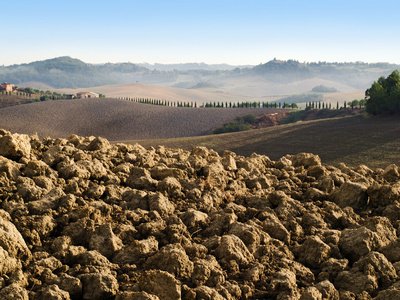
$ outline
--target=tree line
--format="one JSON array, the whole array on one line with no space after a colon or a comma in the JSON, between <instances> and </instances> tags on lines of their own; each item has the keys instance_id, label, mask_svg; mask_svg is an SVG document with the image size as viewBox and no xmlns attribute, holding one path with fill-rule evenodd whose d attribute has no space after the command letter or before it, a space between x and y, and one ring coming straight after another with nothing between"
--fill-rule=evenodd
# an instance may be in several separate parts
<instances>
[{"instance_id":1,"label":"tree line","mask_svg":"<svg viewBox=\"0 0 400 300\"><path fill-rule=\"evenodd\" d=\"M331 102L327 103L320 101L316 102L312 101L309 101L306 105L306 110L313 109L334 109L336 108L337 110L341 109L345 109L349 108L354 109L360 109L364 108L366 104L366 100L365 99L359 100L356 99L352 101L344 101L343 106L337 101L336 106L333 106Z\"/></svg>"},{"instance_id":2,"label":"tree line","mask_svg":"<svg viewBox=\"0 0 400 300\"><path fill-rule=\"evenodd\" d=\"M13 91L6 91L2 90L0 94L7 96L12 96L12 95L25 98L29 98L30 100L29 102L43 101L50 100L68 99L72 99L76 96L75 95L69 94L63 94L55 92L52 92L48 90L47 91L36 89L29 87L21 88L23 87L15 87L17 88Z\"/></svg>"},{"instance_id":3,"label":"tree line","mask_svg":"<svg viewBox=\"0 0 400 300\"><path fill-rule=\"evenodd\" d=\"M216 101L212 102L206 102L198 107L204 108L294 108L292 109L298 108L297 103L289 103L265 102L227 102L223 102ZM181 101L170 101L157 99L147 98L135 98L123 97L119 99L121 99L134 102L154 105L158 105L174 107L183 107L198 108L197 102L193 101L189 102Z\"/></svg>"},{"instance_id":4,"label":"tree line","mask_svg":"<svg viewBox=\"0 0 400 300\"><path fill-rule=\"evenodd\" d=\"M278 102L231 102L223 102L216 101L212 102L206 102L198 107L205 108L286 108L297 109L299 108L296 103ZM359 100L355 99L355 100L346 102L345 100L342 106L338 101L335 106L331 103L326 103L322 101L310 101L306 103L306 110L313 109L361 109L365 107L366 103L366 99ZM120 97L119 99L140 103L146 104L166 106L173 107L181 107L198 108L197 103L193 101L192 102L178 101L170 101L157 99L147 98L138 98Z\"/></svg>"},{"instance_id":5,"label":"tree line","mask_svg":"<svg viewBox=\"0 0 400 300\"><path fill-rule=\"evenodd\" d=\"M120 99L126 100L139 103L164 106L175 107L193 107L197 108L197 103L193 101L192 102L176 101L170 101L158 99L146 98L135 98L123 97L118 99Z\"/></svg>"}]
</instances>

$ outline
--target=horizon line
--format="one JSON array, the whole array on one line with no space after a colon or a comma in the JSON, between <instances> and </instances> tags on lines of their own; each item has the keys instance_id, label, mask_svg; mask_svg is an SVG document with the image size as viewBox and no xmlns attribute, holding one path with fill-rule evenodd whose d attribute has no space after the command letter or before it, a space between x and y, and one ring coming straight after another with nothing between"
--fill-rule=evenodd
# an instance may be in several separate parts
<instances>
[{"instance_id":1,"label":"horizon line","mask_svg":"<svg viewBox=\"0 0 400 300\"><path fill-rule=\"evenodd\" d=\"M96 65L109 64L118 64L129 63L138 65L140 64L157 65L155 64L164 65L176 65L193 64L216 65L241 66L256 66L265 64L272 61L283 61L285 62L290 61L294 61L305 64L317 63L340 64L354 64L358 63L367 64L385 64L400 65L400 63L393 63L386 61L382 61L368 62L359 60L355 61L325 61L321 60L315 61L301 61L297 59L292 58L288 59L277 59L276 57L265 62L261 62L257 64L245 63L247 64L235 64L224 62L213 63L209 63L204 61L198 61L176 62L164 62L166 63L158 62L149 62L145 61L139 62L126 61L110 62L112 61L104 62L87 62L79 58L68 56L70 55L64 55L39 60L35 60L28 62L17 63L6 65L2 63L2 67L6 67L18 65L28 64L36 62L41 62L54 59L66 57L78 60L86 64Z\"/></svg>"}]
</instances>

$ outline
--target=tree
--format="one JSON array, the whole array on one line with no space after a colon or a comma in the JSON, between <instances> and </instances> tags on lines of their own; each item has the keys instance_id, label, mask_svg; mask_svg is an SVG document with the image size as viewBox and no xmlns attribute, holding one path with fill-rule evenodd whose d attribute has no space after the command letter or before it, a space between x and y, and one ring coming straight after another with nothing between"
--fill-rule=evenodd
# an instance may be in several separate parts
<instances>
[{"instance_id":1,"label":"tree","mask_svg":"<svg viewBox=\"0 0 400 300\"><path fill-rule=\"evenodd\" d=\"M372 84L370 88L366 90L365 94L366 104L365 104L367 113L375 115L380 114L392 114L400 112L400 74L398 70L394 70L387 78L381 77L376 81Z\"/></svg>"},{"instance_id":2,"label":"tree","mask_svg":"<svg viewBox=\"0 0 400 300\"><path fill-rule=\"evenodd\" d=\"M351 108L353 109L358 107L359 105L359 101L356 99L352 101L351 104Z\"/></svg>"}]
</instances>

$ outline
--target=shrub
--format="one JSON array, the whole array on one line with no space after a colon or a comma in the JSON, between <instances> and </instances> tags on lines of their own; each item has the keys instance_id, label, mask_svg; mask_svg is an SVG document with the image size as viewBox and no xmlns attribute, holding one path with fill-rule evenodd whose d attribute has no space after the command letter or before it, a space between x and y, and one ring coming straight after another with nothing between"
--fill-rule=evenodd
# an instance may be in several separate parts
<instances>
[{"instance_id":1,"label":"shrub","mask_svg":"<svg viewBox=\"0 0 400 300\"><path fill-rule=\"evenodd\" d=\"M215 134L219 134L233 132L245 131L250 129L250 128L249 124L241 123L232 121L220 127L213 130L212 133Z\"/></svg>"},{"instance_id":2,"label":"shrub","mask_svg":"<svg viewBox=\"0 0 400 300\"><path fill-rule=\"evenodd\" d=\"M251 125L253 125L257 123L257 119L255 115L253 114L249 114L242 117L236 117L235 120L223 125L223 126L217 128L212 131L213 134L219 134L223 133L236 132L243 131L251 129Z\"/></svg>"},{"instance_id":3,"label":"shrub","mask_svg":"<svg viewBox=\"0 0 400 300\"><path fill-rule=\"evenodd\" d=\"M253 125L254 124L258 121L257 120L254 114L249 114L243 117L242 118L243 122L249 124Z\"/></svg>"},{"instance_id":4,"label":"shrub","mask_svg":"<svg viewBox=\"0 0 400 300\"><path fill-rule=\"evenodd\" d=\"M309 108L309 109L297 111L290 112L290 114L285 118L281 120L281 123L284 124L294 123L300 121L302 121L305 115L306 115L306 111L310 110L312 108Z\"/></svg>"}]
</instances>

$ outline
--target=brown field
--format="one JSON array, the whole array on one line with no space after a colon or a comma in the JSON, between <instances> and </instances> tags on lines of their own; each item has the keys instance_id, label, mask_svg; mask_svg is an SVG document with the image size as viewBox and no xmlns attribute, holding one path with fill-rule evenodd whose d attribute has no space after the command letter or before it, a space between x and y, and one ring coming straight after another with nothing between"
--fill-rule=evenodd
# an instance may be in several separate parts
<instances>
[{"instance_id":1,"label":"brown field","mask_svg":"<svg viewBox=\"0 0 400 300\"><path fill-rule=\"evenodd\" d=\"M133 83L131 84L119 84L96 87L80 89L60 89L55 91L62 93L76 93L83 90L92 91L106 95L107 97L118 98L147 98L164 100L169 101L178 101L204 103L211 102L228 102L247 101L251 98L251 101L262 101L261 98L250 97L220 89L211 88L201 89L188 89L168 87L153 85L138 83Z\"/></svg>"},{"instance_id":2,"label":"brown field","mask_svg":"<svg viewBox=\"0 0 400 300\"><path fill-rule=\"evenodd\" d=\"M0 127L15 132L31 134L36 132L41 137L67 137L73 133L85 136L102 136L112 141L119 140L152 139L196 136L203 135L215 128L234 119L238 116L243 116L247 114L260 114L277 110L261 108L236 109L216 108L182 108L159 106L132 102L124 100L101 98L102 99L66 100L47 101L10 107L0 109Z\"/></svg>"},{"instance_id":3,"label":"brown field","mask_svg":"<svg viewBox=\"0 0 400 300\"><path fill-rule=\"evenodd\" d=\"M40 102L4 108L0 109L0 127L15 132L31 134L37 132L41 138L46 136L55 137L67 137L73 133L84 136L102 136L112 141L137 142L146 147L162 145L175 148L189 149L198 145L212 148L221 153L225 150L230 150L242 155L250 155L254 152L267 155L272 159L277 160L284 155L302 152L310 152L320 155L324 163L334 164L342 161L351 166L365 164L371 167L384 167L392 163L400 165L400 119L396 117L370 117L358 116L309 121L237 133L217 135L205 135L212 129L241 116L251 113L256 115L272 111L268 109L178 108L142 104L118 99L91 99L89 100L64 100Z\"/></svg>"},{"instance_id":4,"label":"brown field","mask_svg":"<svg viewBox=\"0 0 400 300\"><path fill-rule=\"evenodd\" d=\"M334 106L338 101L341 105L344 101L351 101L356 99L359 100L364 99L365 95L365 91L363 90L355 90L357 91L353 91L341 93L332 93L324 94L323 99L323 101L327 103L332 103Z\"/></svg>"},{"instance_id":5,"label":"brown field","mask_svg":"<svg viewBox=\"0 0 400 300\"><path fill-rule=\"evenodd\" d=\"M398 116L384 117L367 117L360 115L355 116L300 122L243 132L179 139L157 140L147 140L135 141L146 147L161 145L174 148L190 149L194 146L205 146L213 149L221 153L225 150L229 150L241 155L250 156L253 152L266 155L275 161L287 154L296 154L302 152L307 152L318 154L324 163L335 164L343 162L350 166L364 164L370 167L385 167L393 163L400 165L400 120Z\"/></svg>"},{"instance_id":6,"label":"brown field","mask_svg":"<svg viewBox=\"0 0 400 300\"><path fill-rule=\"evenodd\" d=\"M162 99L160 100L175 101L196 102L200 104L210 102L241 102L245 101L254 102L267 102L276 101L283 97L289 96L293 94L298 94L310 92L313 87L319 84L325 84L329 86L329 82L318 80L307 80L296 82L289 84L282 84L267 82L260 82L260 79L254 79L254 83L248 80L242 81L234 81L229 85L225 84L224 86L217 88L187 89L152 85L139 83L111 85L80 89L65 89L53 90L60 93L73 94L85 90L94 92L104 94L108 97L121 98L119 97ZM328 94L324 94L324 102L336 104L337 100L341 105L344 101L350 101L356 99L363 99L365 90L353 90L349 91L349 87L343 86L344 92Z\"/></svg>"},{"instance_id":7,"label":"brown field","mask_svg":"<svg viewBox=\"0 0 400 300\"><path fill-rule=\"evenodd\" d=\"M0 108L8 107L18 105L19 105L28 103L39 96L36 95L32 95L31 97L25 96L20 96L13 93L12 95L0 94Z\"/></svg>"}]
</instances>

